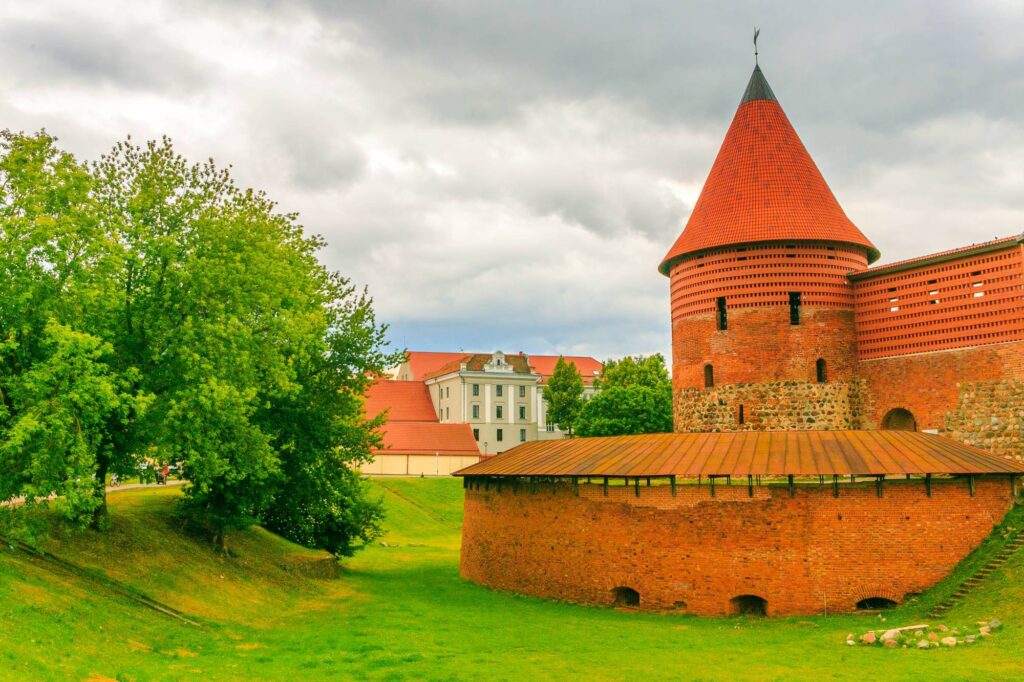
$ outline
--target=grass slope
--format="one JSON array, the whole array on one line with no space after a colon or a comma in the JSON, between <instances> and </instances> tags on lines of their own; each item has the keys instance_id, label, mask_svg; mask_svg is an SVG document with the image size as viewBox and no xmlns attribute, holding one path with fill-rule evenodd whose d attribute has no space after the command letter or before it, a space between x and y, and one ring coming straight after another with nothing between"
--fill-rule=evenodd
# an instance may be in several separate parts
<instances>
[{"instance_id":1,"label":"grass slope","mask_svg":"<svg viewBox=\"0 0 1024 682\"><path fill-rule=\"evenodd\" d=\"M388 533L379 543L346 562L340 581L315 581L280 568L296 556L317 556L256 528L229 538L237 557L221 558L202 540L183 534L168 514L177 490L125 491L111 496L113 527L107 535L66 535L56 526L47 547L56 554L121 581L202 621L201 630L145 609L75 576L54 574L18 552L0 551L0 677L37 679L318 678L387 679L523 679L528 678L589 679L965 679L1012 680L1024 678L1024 557L1022 552L942 621L952 626L998 616L1007 624L1000 634L970 648L921 652L844 646L845 634L883 625L875 617L861 616L769 620L715 619L622 612L563 604L493 592L458 578L458 551L462 493L458 480L398 479L375 481L388 507ZM956 574L915 603L887 613L886 625L910 624L959 582ZM981 563L1002 544L997 533L959 571ZM1016 509L1006 523L1024 526L1024 508Z\"/></svg>"}]
</instances>

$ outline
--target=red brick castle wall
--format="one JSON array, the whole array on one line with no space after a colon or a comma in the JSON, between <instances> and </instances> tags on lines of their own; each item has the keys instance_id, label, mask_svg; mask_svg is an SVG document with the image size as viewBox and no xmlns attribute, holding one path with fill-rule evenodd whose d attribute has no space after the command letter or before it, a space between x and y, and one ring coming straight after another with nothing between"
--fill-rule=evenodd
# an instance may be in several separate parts
<instances>
[{"instance_id":1,"label":"red brick castle wall","mask_svg":"<svg viewBox=\"0 0 1024 682\"><path fill-rule=\"evenodd\" d=\"M543 484L534 492L466 489L461 568L463 577L493 588L582 603L613 604L612 589L626 586L640 593L640 608L679 610L700 615L725 615L733 612L732 598L750 594L766 599L768 615L813 614L828 611L851 611L860 599L882 597L900 602L907 593L920 592L943 577L987 536L1013 503L1008 480L982 477L972 498L966 481L935 481L929 498L921 481L886 482L883 497L877 497L874 484L843 484L837 499L829 486L799 486L791 499L787 487L757 487L751 499L745 486L717 486L714 499L706 486L679 486L673 498L669 486L641 487L638 499L631 487L611 487L606 498L600 486L581 485L579 497L565 484L554 492Z\"/></svg>"}]
</instances>

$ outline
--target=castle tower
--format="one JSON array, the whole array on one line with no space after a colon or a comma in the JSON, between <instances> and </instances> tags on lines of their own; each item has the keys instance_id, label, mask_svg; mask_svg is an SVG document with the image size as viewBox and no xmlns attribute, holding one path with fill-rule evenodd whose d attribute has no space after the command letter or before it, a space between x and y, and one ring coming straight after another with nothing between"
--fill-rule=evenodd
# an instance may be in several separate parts
<instances>
[{"instance_id":1,"label":"castle tower","mask_svg":"<svg viewBox=\"0 0 1024 682\"><path fill-rule=\"evenodd\" d=\"M845 214L787 118L760 69L756 67L686 227L662 261L659 270L670 277L676 430L717 430L847 428L857 425L856 387L852 385L856 367L853 288L846 275L877 259L879 252Z\"/></svg>"}]
</instances>

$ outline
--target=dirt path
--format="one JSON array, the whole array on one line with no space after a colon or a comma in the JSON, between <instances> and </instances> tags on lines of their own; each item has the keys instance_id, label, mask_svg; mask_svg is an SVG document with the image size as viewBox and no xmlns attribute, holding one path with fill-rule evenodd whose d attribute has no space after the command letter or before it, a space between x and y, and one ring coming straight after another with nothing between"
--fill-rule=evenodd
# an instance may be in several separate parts
<instances>
[{"instance_id":1,"label":"dirt path","mask_svg":"<svg viewBox=\"0 0 1024 682\"><path fill-rule=\"evenodd\" d=\"M166 484L148 483L125 484L116 486L108 486L104 489L108 494L126 490L155 487L159 485L172 486L179 486L188 482L184 480L170 480ZM0 501L0 507L17 507L24 503L24 498L20 497L16 497L5 501ZM51 495L48 499L52 500L56 497Z\"/></svg>"},{"instance_id":2,"label":"dirt path","mask_svg":"<svg viewBox=\"0 0 1024 682\"><path fill-rule=\"evenodd\" d=\"M111 493L120 491L144 488L157 487L160 485L171 486L179 486L188 482L184 480L169 480L166 484L146 483L141 483L123 484L116 486L107 486L105 490L107 493Z\"/></svg>"}]
</instances>

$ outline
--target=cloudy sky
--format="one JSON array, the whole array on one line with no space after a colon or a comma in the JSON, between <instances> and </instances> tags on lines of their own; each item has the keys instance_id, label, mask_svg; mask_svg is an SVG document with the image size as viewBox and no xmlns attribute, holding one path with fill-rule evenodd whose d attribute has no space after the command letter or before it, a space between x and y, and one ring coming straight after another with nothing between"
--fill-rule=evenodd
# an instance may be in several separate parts
<instances>
[{"instance_id":1,"label":"cloudy sky","mask_svg":"<svg viewBox=\"0 0 1024 682\"><path fill-rule=\"evenodd\" d=\"M139 139L169 134L184 155L231 165L240 183L263 189L329 241L322 260L369 288L396 345L425 350L492 350L591 354L601 357L669 351L668 284L655 267L685 223L750 75L752 27L761 27L761 65L778 98L849 216L881 249L884 262L1024 232L1024 5L1018 1L783 3L533 1L333 2L301 1L51 2L0 2L0 129L48 130L81 159L93 159L129 133Z\"/></svg>"}]
</instances>

